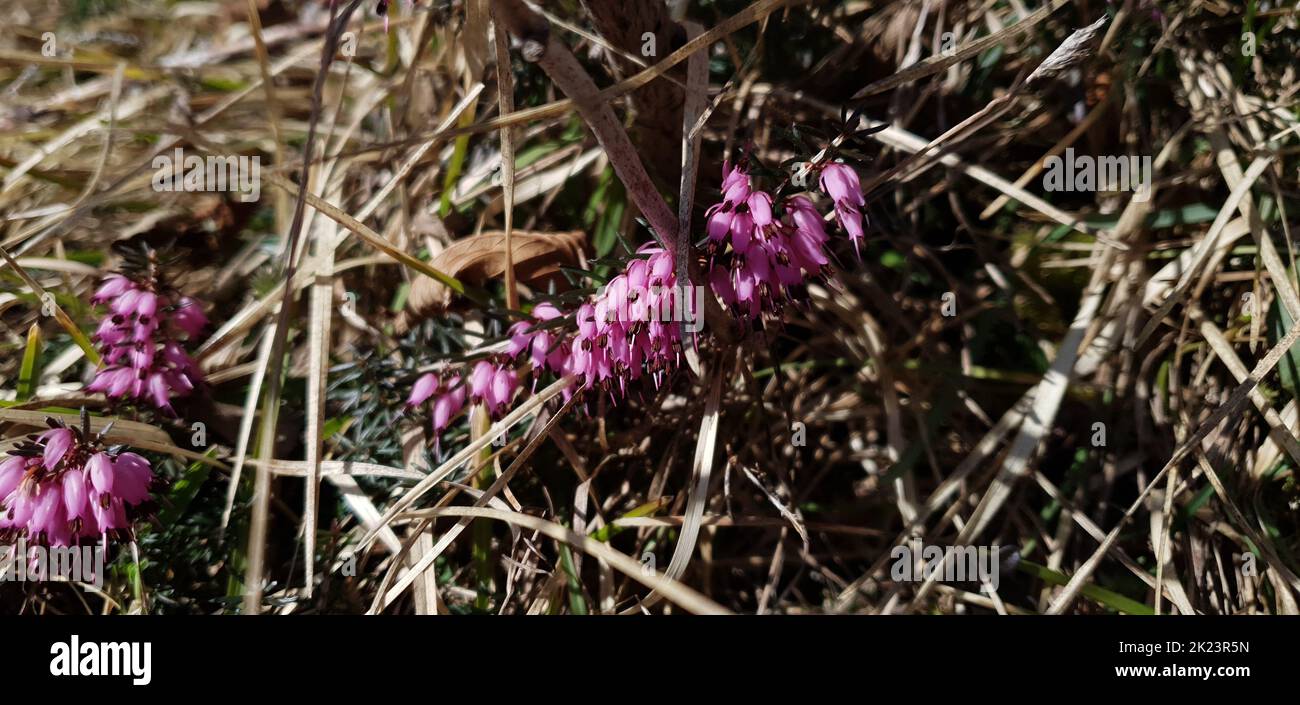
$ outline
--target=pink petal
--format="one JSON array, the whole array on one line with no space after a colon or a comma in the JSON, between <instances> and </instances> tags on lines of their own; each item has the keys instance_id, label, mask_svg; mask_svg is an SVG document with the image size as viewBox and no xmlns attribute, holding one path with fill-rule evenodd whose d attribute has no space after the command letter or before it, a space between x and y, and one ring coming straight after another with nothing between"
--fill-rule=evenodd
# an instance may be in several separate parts
<instances>
[{"instance_id":1,"label":"pink petal","mask_svg":"<svg viewBox=\"0 0 1300 705\"><path fill-rule=\"evenodd\" d=\"M714 213L708 218L707 227L707 233L710 240L717 241L723 241L730 230L734 214L730 212L723 212L719 211Z\"/></svg>"},{"instance_id":2,"label":"pink petal","mask_svg":"<svg viewBox=\"0 0 1300 705\"><path fill-rule=\"evenodd\" d=\"M521 321L512 325L509 330L510 338L505 349L505 354L512 358L516 358L519 354L529 347L531 343L532 335L528 331L531 326L530 322Z\"/></svg>"},{"instance_id":3,"label":"pink petal","mask_svg":"<svg viewBox=\"0 0 1300 705\"><path fill-rule=\"evenodd\" d=\"M543 302L534 307L532 314L538 321L548 321L556 318L562 316L562 312L554 305L548 302Z\"/></svg>"},{"instance_id":4,"label":"pink petal","mask_svg":"<svg viewBox=\"0 0 1300 705\"><path fill-rule=\"evenodd\" d=\"M477 402L485 398L493 381L494 373L493 364L483 359L476 364L471 374L469 395Z\"/></svg>"},{"instance_id":5,"label":"pink petal","mask_svg":"<svg viewBox=\"0 0 1300 705\"><path fill-rule=\"evenodd\" d=\"M437 392L438 386L438 378L432 373L426 373L417 379L413 387L407 402L408 406L414 407L422 404Z\"/></svg>"},{"instance_id":6,"label":"pink petal","mask_svg":"<svg viewBox=\"0 0 1300 705\"><path fill-rule=\"evenodd\" d=\"M29 521L30 530L34 532L50 532L56 523L65 523L61 519L67 516L63 511L62 492L52 483L47 485L42 485L40 492L35 499L32 515Z\"/></svg>"},{"instance_id":7,"label":"pink petal","mask_svg":"<svg viewBox=\"0 0 1300 705\"><path fill-rule=\"evenodd\" d=\"M753 217L747 213L737 213L732 222L731 230L732 240L732 246L735 251L742 254L748 250L755 229Z\"/></svg>"},{"instance_id":8,"label":"pink petal","mask_svg":"<svg viewBox=\"0 0 1300 705\"><path fill-rule=\"evenodd\" d=\"M18 456L11 456L0 463L0 497L7 497L21 482L27 462L25 458Z\"/></svg>"},{"instance_id":9,"label":"pink petal","mask_svg":"<svg viewBox=\"0 0 1300 705\"><path fill-rule=\"evenodd\" d=\"M160 409L171 410L170 400L171 390L164 375L156 373L151 375L148 380L148 389L150 397L154 405Z\"/></svg>"},{"instance_id":10,"label":"pink petal","mask_svg":"<svg viewBox=\"0 0 1300 705\"><path fill-rule=\"evenodd\" d=\"M42 435L45 442L43 461L46 468L51 470L57 467L60 461L71 446L73 441L73 434L69 429L58 428L46 432Z\"/></svg>"},{"instance_id":11,"label":"pink petal","mask_svg":"<svg viewBox=\"0 0 1300 705\"><path fill-rule=\"evenodd\" d=\"M133 288L135 284L122 275L114 274L107 277L91 298L92 303L102 303L120 295L129 288Z\"/></svg>"},{"instance_id":12,"label":"pink petal","mask_svg":"<svg viewBox=\"0 0 1300 705\"><path fill-rule=\"evenodd\" d=\"M105 453L101 452L94 455L87 461L86 466L93 487L99 494L110 494L114 484L114 473L112 461Z\"/></svg>"},{"instance_id":13,"label":"pink petal","mask_svg":"<svg viewBox=\"0 0 1300 705\"><path fill-rule=\"evenodd\" d=\"M85 484L85 477L81 470L74 469L64 473L62 480L63 497L68 517L73 518L78 518L89 514L88 494Z\"/></svg>"},{"instance_id":14,"label":"pink petal","mask_svg":"<svg viewBox=\"0 0 1300 705\"><path fill-rule=\"evenodd\" d=\"M6 507L12 515L12 526L22 526L28 523L35 508L34 497L27 493L20 487L12 492L6 499Z\"/></svg>"},{"instance_id":15,"label":"pink petal","mask_svg":"<svg viewBox=\"0 0 1300 705\"><path fill-rule=\"evenodd\" d=\"M135 289L129 289L124 292L111 303L110 308L114 313L124 316L129 316L134 312L135 304L142 292Z\"/></svg>"},{"instance_id":16,"label":"pink petal","mask_svg":"<svg viewBox=\"0 0 1300 705\"><path fill-rule=\"evenodd\" d=\"M114 495L121 498L125 502L132 505L139 504L149 498L149 486L154 478L149 462L140 455L128 451L119 455L113 462L113 467L115 472Z\"/></svg>"},{"instance_id":17,"label":"pink petal","mask_svg":"<svg viewBox=\"0 0 1300 705\"><path fill-rule=\"evenodd\" d=\"M511 401L518 386L517 375L513 369L507 368L500 368L494 376L491 391L492 405L496 411L508 405Z\"/></svg>"},{"instance_id":18,"label":"pink petal","mask_svg":"<svg viewBox=\"0 0 1300 705\"><path fill-rule=\"evenodd\" d=\"M449 424L451 418L455 413L454 406L455 408L454 400L451 395L444 395L436 399L433 405L432 418L432 426L435 434L440 434Z\"/></svg>"},{"instance_id":19,"label":"pink petal","mask_svg":"<svg viewBox=\"0 0 1300 705\"><path fill-rule=\"evenodd\" d=\"M112 397L120 397L126 394L130 390L136 376L131 368L119 367L112 371L113 378L108 383L109 387L106 395Z\"/></svg>"},{"instance_id":20,"label":"pink petal","mask_svg":"<svg viewBox=\"0 0 1300 705\"><path fill-rule=\"evenodd\" d=\"M141 292L135 304L135 310L140 317L153 317L157 312L158 299L157 295L151 292Z\"/></svg>"},{"instance_id":21,"label":"pink petal","mask_svg":"<svg viewBox=\"0 0 1300 705\"><path fill-rule=\"evenodd\" d=\"M747 201L754 223L759 226L766 226L772 224L771 196L766 193L761 191L755 191L748 197Z\"/></svg>"}]
</instances>

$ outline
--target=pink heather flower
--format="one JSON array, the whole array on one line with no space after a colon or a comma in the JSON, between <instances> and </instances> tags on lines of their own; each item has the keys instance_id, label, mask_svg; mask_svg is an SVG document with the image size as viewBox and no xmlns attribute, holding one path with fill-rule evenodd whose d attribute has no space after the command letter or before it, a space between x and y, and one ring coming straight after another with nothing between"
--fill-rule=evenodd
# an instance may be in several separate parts
<instances>
[{"instance_id":1,"label":"pink heather flower","mask_svg":"<svg viewBox=\"0 0 1300 705\"><path fill-rule=\"evenodd\" d=\"M433 373L426 373L417 379L408 398L407 405L412 407L421 405L431 397L438 391L439 381L438 377Z\"/></svg>"},{"instance_id":2,"label":"pink heather flower","mask_svg":"<svg viewBox=\"0 0 1300 705\"><path fill-rule=\"evenodd\" d=\"M104 447L102 436L90 434L87 417L83 414L82 428L70 428L50 418L51 430L29 436L10 451L0 466L0 540L11 542L21 535L34 542L56 546L72 545L84 540L99 541L129 530L135 513L148 501L154 476L148 461L137 454Z\"/></svg>"},{"instance_id":3,"label":"pink heather flower","mask_svg":"<svg viewBox=\"0 0 1300 705\"><path fill-rule=\"evenodd\" d=\"M529 353L534 381L534 388L538 377L546 370L561 375L565 368L569 353L567 346L559 344L559 340L551 328L540 328L544 324L563 315L553 304L544 302L535 306L532 312L533 321L518 321L509 328L510 339L505 350L506 357L514 361L520 358L525 352Z\"/></svg>"},{"instance_id":4,"label":"pink heather flower","mask_svg":"<svg viewBox=\"0 0 1300 705\"><path fill-rule=\"evenodd\" d=\"M724 163L724 175L722 187L725 202L738 203L746 200L749 195L751 184L748 174L738 165L734 167L728 163Z\"/></svg>"},{"instance_id":5,"label":"pink heather flower","mask_svg":"<svg viewBox=\"0 0 1300 705\"><path fill-rule=\"evenodd\" d=\"M481 360L476 364L471 373L469 384L469 397L475 403L481 402L486 398L495 373L495 366L489 360Z\"/></svg>"},{"instance_id":6,"label":"pink heather flower","mask_svg":"<svg viewBox=\"0 0 1300 705\"><path fill-rule=\"evenodd\" d=\"M517 374L514 369L508 366L502 366L495 369L486 400L490 411L494 417L503 416L519 387L519 382Z\"/></svg>"},{"instance_id":7,"label":"pink heather flower","mask_svg":"<svg viewBox=\"0 0 1300 705\"><path fill-rule=\"evenodd\" d=\"M44 441L43 464L49 468L58 468L62 459L73 442L73 433L65 428L56 428L41 434L40 440Z\"/></svg>"},{"instance_id":8,"label":"pink heather flower","mask_svg":"<svg viewBox=\"0 0 1300 705\"><path fill-rule=\"evenodd\" d=\"M529 321L519 321L512 325L509 330L510 339L507 344L506 351L506 355L511 358L515 358L524 351L530 349L533 335L531 331L532 325Z\"/></svg>"},{"instance_id":9,"label":"pink heather flower","mask_svg":"<svg viewBox=\"0 0 1300 705\"><path fill-rule=\"evenodd\" d=\"M448 392L438 397L433 404L432 425L435 436L440 436L449 424L451 419L463 408L466 398L466 393L464 384L458 384Z\"/></svg>"},{"instance_id":10,"label":"pink heather flower","mask_svg":"<svg viewBox=\"0 0 1300 705\"><path fill-rule=\"evenodd\" d=\"M464 383L436 383L423 376L413 385L409 403L414 406L433 398L433 429L437 438L467 401L484 404L495 419L507 412L521 385L513 363L528 354L536 376L546 371L559 375L572 375L578 378L580 391L602 388L616 399L626 393L627 381L637 380L648 371L656 386L662 384L668 370L679 363L681 344L679 323L673 318L678 302L672 256L655 244L643 246L624 272L610 281L593 299L580 305L575 315L575 330L568 334L541 325L564 315L554 304L540 303L532 310L532 321L521 321L511 325L505 353L474 362Z\"/></svg>"},{"instance_id":11,"label":"pink heather flower","mask_svg":"<svg viewBox=\"0 0 1300 705\"><path fill-rule=\"evenodd\" d=\"M507 408L519 386L517 374L505 361L493 359L484 359L476 363L471 373L469 384L469 398L475 403L484 403L494 419L501 416Z\"/></svg>"},{"instance_id":12,"label":"pink heather flower","mask_svg":"<svg viewBox=\"0 0 1300 705\"><path fill-rule=\"evenodd\" d=\"M100 322L93 337L98 344L104 363L88 386L88 391L104 393L108 398L147 402L158 408L171 413L171 398L187 395L203 377L178 340L195 338L207 324L200 303L190 297L175 295L152 278L138 280L119 274L108 275L91 299L94 304L107 304L110 314Z\"/></svg>"},{"instance_id":13,"label":"pink heather flower","mask_svg":"<svg viewBox=\"0 0 1300 705\"><path fill-rule=\"evenodd\" d=\"M856 251L860 258L860 242L863 237L863 217L860 209L866 204L856 171L846 165L833 162L823 167L820 178L821 189L832 198L837 219L853 242Z\"/></svg>"},{"instance_id":14,"label":"pink heather flower","mask_svg":"<svg viewBox=\"0 0 1300 705\"><path fill-rule=\"evenodd\" d=\"M709 208L708 250L711 260L709 280L713 292L743 320L755 323L766 316L779 321L781 311L809 277L824 279L830 275L829 260L825 252L827 237L822 217L808 197L798 196L787 199L778 214L770 194L754 188L742 171L728 167L724 182L724 201ZM845 185L844 177L831 174L835 184L835 193L853 202L847 186L856 185L856 175L851 185ZM743 204L732 198L744 194Z\"/></svg>"},{"instance_id":15,"label":"pink heather flower","mask_svg":"<svg viewBox=\"0 0 1300 705\"><path fill-rule=\"evenodd\" d=\"M425 374L413 386L408 404L415 407L433 398L433 429L438 437L467 401L484 404L495 419L507 411L520 387L515 365L528 355L535 379L545 372L576 377L576 394L600 390L616 401L627 394L627 383L648 375L657 388L680 362L682 342L680 321L702 312L680 310L694 300L678 288L673 257L654 242L642 246L626 266L573 312L573 327L559 328L543 324L566 315L549 302L535 305L530 320L520 320L509 327L503 353L475 362L464 379L448 385ZM782 308L799 294L808 278L827 279L831 274L824 218L807 196L794 196L778 204L769 193L756 189L744 167L726 164L722 186L723 200L707 209L707 279L712 292L741 319L756 324L769 318L779 322ZM821 187L834 201L835 214L857 248L863 236L861 208L865 205L856 173L840 163L823 168Z\"/></svg>"},{"instance_id":16,"label":"pink heather flower","mask_svg":"<svg viewBox=\"0 0 1300 705\"><path fill-rule=\"evenodd\" d=\"M754 224L758 227L766 227L772 225L772 200L770 195L765 192L759 191L754 191L745 202L751 214Z\"/></svg>"},{"instance_id":17,"label":"pink heather flower","mask_svg":"<svg viewBox=\"0 0 1300 705\"><path fill-rule=\"evenodd\" d=\"M196 300L186 296L180 296L172 312L172 323L190 339L195 339L207 324L207 319L202 310L202 306Z\"/></svg>"},{"instance_id":18,"label":"pink heather flower","mask_svg":"<svg viewBox=\"0 0 1300 705\"><path fill-rule=\"evenodd\" d=\"M795 264L811 274L819 272L826 273L824 269L830 263L823 249L828 238L822 217L816 210L811 200L803 196L795 196L787 201L787 207L793 226L789 239L789 251Z\"/></svg>"},{"instance_id":19,"label":"pink heather flower","mask_svg":"<svg viewBox=\"0 0 1300 705\"><path fill-rule=\"evenodd\" d=\"M450 424L451 419L463 408L466 398L465 386L456 374L445 371L424 374L414 383L408 403L409 407L420 406L432 398L432 428L436 444L440 445L440 439L443 432Z\"/></svg>"},{"instance_id":20,"label":"pink heather flower","mask_svg":"<svg viewBox=\"0 0 1300 705\"><path fill-rule=\"evenodd\" d=\"M135 289L134 282L119 274L113 274L106 278L97 291L92 296L90 301L94 304L102 304L117 297L129 289Z\"/></svg>"},{"instance_id":21,"label":"pink heather flower","mask_svg":"<svg viewBox=\"0 0 1300 705\"><path fill-rule=\"evenodd\" d=\"M709 255L715 254L721 242L729 237L733 249L742 253L747 249L756 225L755 216L750 213L757 206L760 218L770 221L770 210L771 198L767 194L753 191L750 177L739 167L731 167L728 163L724 166L723 201L709 208L707 212L707 230L710 240Z\"/></svg>"},{"instance_id":22,"label":"pink heather flower","mask_svg":"<svg viewBox=\"0 0 1300 705\"><path fill-rule=\"evenodd\" d=\"M672 255L653 242L641 247L624 272L611 279L590 302L582 305L577 312L577 335L571 340L565 372L578 377L583 389L600 388L616 397L625 394L627 381L639 379L644 370L649 372L656 386L662 383L667 371L679 362L681 344L679 320L686 314L677 307L684 305L677 293ZM743 191L749 187L732 177L737 185L732 190Z\"/></svg>"}]
</instances>

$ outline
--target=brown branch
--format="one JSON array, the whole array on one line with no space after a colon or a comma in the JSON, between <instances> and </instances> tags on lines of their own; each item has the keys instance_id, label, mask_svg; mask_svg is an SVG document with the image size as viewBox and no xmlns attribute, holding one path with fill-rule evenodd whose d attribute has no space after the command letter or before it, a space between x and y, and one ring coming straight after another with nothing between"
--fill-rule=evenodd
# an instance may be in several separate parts
<instances>
[{"instance_id":1,"label":"brown branch","mask_svg":"<svg viewBox=\"0 0 1300 705\"><path fill-rule=\"evenodd\" d=\"M633 136L641 147L651 174L665 188L676 186L680 181L681 161L681 144L679 131L682 121L684 92L679 84L661 77L635 90L630 96L635 110ZM666 3L661 0L584 0L583 4L588 10L600 35L612 45L626 54L641 56L646 43L643 37L647 31L654 36L653 53L646 58L653 60L684 44L686 35L683 27L671 19ZM639 71L641 67L612 51L614 59L629 73ZM678 70L675 77L680 81L686 77Z\"/></svg>"},{"instance_id":2,"label":"brown branch","mask_svg":"<svg viewBox=\"0 0 1300 705\"><path fill-rule=\"evenodd\" d=\"M609 105L598 98L600 91L567 47L552 36L548 22L530 9L520 0L493 0L493 11L513 36L521 42L521 54L528 61L537 63L573 102L580 114L593 132L634 203L647 220L656 237L665 248L670 250L677 230L677 218L651 180L631 141Z\"/></svg>"},{"instance_id":3,"label":"brown branch","mask_svg":"<svg viewBox=\"0 0 1300 705\"><path fill-rule=\"evenodd\" d=\"M674 256L676 272L686 271L694 280L681 282L682 286L705 282L694 261L679 262L689 256L689 248L678 248L678 219L649 177L630 139L601 92L567 47L552 36L548 22L530 9L520 0L493 0L493 13L520 43L521 53L526 60L537 63L572 101L597 138L633 202L646 218L658 242ZM734 339L730 320L710 291L704 298L706 323L723 343ZM783 0L771 0L772 7ZM761 8L751 7L751 14Z\"/></svg>"}]
</instances>

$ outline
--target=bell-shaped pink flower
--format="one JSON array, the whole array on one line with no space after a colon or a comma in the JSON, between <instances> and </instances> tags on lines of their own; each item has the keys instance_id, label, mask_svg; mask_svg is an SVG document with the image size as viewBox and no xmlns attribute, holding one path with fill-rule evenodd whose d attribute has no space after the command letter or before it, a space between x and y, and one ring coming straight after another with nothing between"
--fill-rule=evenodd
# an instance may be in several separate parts
<instances>
[{"instance_id":1,"label":"bell-shaped pink flower","mask_svg":"<svg viewBox=\"0 0 1300 705\"><path fill-rule=\"evenodd\" d=\"M438 391L439 383L438 377L433 373L426 373L418 378L413 386L409 397L406 404L411 407L420 406Z\"/></svg>"},{"instance_id":2,"label":"bell-shaped pink flower","mask_svg":"<svg viewBox=\"0 0 1300 705\"><path fill-rule=\"evenodd\" d=\"M0 463L0 500L6 497L18 486L22 479L27 466L27 459L20 456L9 456Z\"/></svg>"},{"instance_id":3,"label":"bell-shaped pink flower","mask_svg":"<svg viewBox=\"0 0 1300 705\"><path fill-rule=\"evenodd\" d=\"M73 519L91 515L87 500L89 492L83 471L79 469L73 469L65 472L62 481L63 497L69 518Z\"/></svg>"},{"instance_id":4,"label":"bell-shaped pink flower","mask_svg":"<svg viewBox=\"0 0 1300 705\"><path fill-rule=\"evenodd\" d=\"M147 460L138 454L130 452L124 452L119 454L112 464L114 472L113 493L127 504L138 504L148 499L149 487L153 480L153 476L151 467Z\"/></svg>"},{"instance_id":5,"label":"bell-shaped pink flower","mask_svg":"<svg viewBox=\"0 0 1300 705\"><path fill-rule=\"evenodd\" d=\"M765 227L771 225L773 221L772 206L772 200L770 195L762 191L755 191L751 193L746 202L754 223L757 227Z\"/></svg>"},{"instance_id":6,"label":"bell-shaped pink flower","mask_svg":"<svg viewBox=\"0 0 1300 705\"><path fill-rule=\"evenodd\" d=\"M57 467L74 440L72 432L65 428L55 428L41 434L40 439L45 442L43 460L46 467L53 468Z\"/></svg>"},{"instance_id":7,"label":"bell-shaped pink flower","mask_svg":"<svg viewBox=\"0 0 1300 705\"><path fill-rule=\"evenodd\" d=\"M171 399L190 393L202 378L200 371L177 341L193 339L207 323L197 300L180 296L154 279L142 278L138 281L120 274L108 276L91 300L107 304L111 313L101 321L94 335L104 363L87 387L87 391L103 393L111 399L148 403L165 412L172 413Z\"/></svg>"},{"instance_id":8,"label":"bell-shaped pink flower","mask_svg":"<svg viewBox=\"0 0 1300 705\"><path fill-rule=\"evenodd\" d=\"M531 330L532 323L525 321L519 321L512 325L509 330L510 337L506 346L505 354L512 359L516 358L524 351L530 348L533 334Z\"/></svg>"},{"instance_id":9,"label":"bell-shaped pink flower","mask_svg":"<svg viewBox=\"0 0 1300 705\"><path fill-rule=\"evenodd\" d=\"M85 541L96 542L116 532L130 528L136 508L148 501L153 474L148 461L134 453L105 448L100 436L90 436L84 428L67 427L51 420L52 429L19 442L0 464L0 540L9 542L23 535L28 542L56 546Z\"/></svg>"},{"instance_id":10,"label":"bell-shaped pink flower","mask_svg":"<svg viewBox=\"0 0 1300 705\"><path fill-rule=\"evenodd\" d=\"M831 163L824 166L821 171L820 182L821 189L836 203L844 203L860 207L865 204L858 177L855 171L846 165L839 163Z\"/></svg>"},{"instance_id":11,"label":"bell-shaped pink flower","mask_svg":"<svg viewBox=\"0 0 1300 705\"><path fill-rule=\"evenodd\" d=\"M476 363L471 373L469 384L469 395L472 402L477 403L487 398L495 375L495 369L492 363L487 360L482 360Z\"/></svg>"},{"instance_id":12,"label":"bell-shaped pink flower","mask_svg":"<svg viewBox=\"0 0 1300 705\"><path fill-rule=\"evenodd\" d=\"M113 274L106 278L91 298L91 302L95 304L102 304L119 296L127 290L135 288L135 284L128 278L119 274Z\"/></svg>"},{"instance_id":13,"label":"bell-shaped pink flower","mask_svg":"<svg viewBox=\"0 0 1300 705\"><path fill-rule=\"evenodd\" d=\"M172 323L191 339L195 338L207 324L207 319L202 310L202 307L197 300L181 295L171 314Z\"/></svg>"},{"instance_id":14,"label":"bell-shaped pink flower","mask_svg":"<svg viewBox=\"0 0 1300 705\"><path fill-rule=\"evenodd\" d=\"M860 259L860 243L864 235L862 209L865 203L856 171L844 164L833 163L825 166L822 171L820 181L821 188L832 198L837 219L852 241Z\"/></svg>"},{"instance_id":15,"label":"bell-shaped pink flower","mask_svg":"<svg viewBox=\"0 0 1300 705\"><path fill-rule=\"evenodd\" d=\"M86 464L92 486L99 494L111 494L115 474L112 462L105 453L97 453L89 458Z\"/></svg>"},{"instance_id":16,"label":"bell-shaped pink flower","mask_svg":"<svg viewBox=\"0 0 1300 705\"><path fill-rule=\"evenodd\" d=\"M514 369L507 367L499 367L494 373L487 397L489 408L493 415L502 415L513 398L519 386L517 374Z\"/></svg>"}]
</instances>

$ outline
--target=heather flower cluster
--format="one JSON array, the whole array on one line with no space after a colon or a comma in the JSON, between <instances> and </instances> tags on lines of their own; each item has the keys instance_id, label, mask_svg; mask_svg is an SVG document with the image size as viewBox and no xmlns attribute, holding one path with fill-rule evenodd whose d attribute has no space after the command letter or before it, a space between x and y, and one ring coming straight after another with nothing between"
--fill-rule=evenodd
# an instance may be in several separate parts
<instances>
[{"instance_id":1,"label":"heather flower cluster","mask_svg":"<svg viewBox=\"0 0 1300 705\"><path fill-rule=\"evenodd\" d=\"M543 372L576 377L578 394L600 390L616 401L628 393L629 384L647 376L657 389L681 360L683 327L696 331L703 314L702 292L696 287L678 286L672 254L653 242L642 246L624 269L574 312L571 325L560 327L567 315L549 302L535 306L531 319L511 325L505 351L475 362L466 381L453 371L424 374L413 385L407 406L415 408L432 399L433 433L438 438L468 401L484 404L494 419L506 414L521 384L515 367L528 358L535 381ZM752 325L768 317L779 320L784 305L797 298L808 279L827 280L832 272L827 251L827 221L807 195L795 195L778 204L770 193L757 189L745 168L724 166L723 201L707 209L707 255L709 288L743 322ZM831 199L834 217L859 252L864 233L864 199L856 172L844 164L830 163L820 167L820 188Z\"/></svg>"},{"instance_id":2,"label":"heather flower cluster","mask_svg":"<svg viewBox=\"0 0 1300 705\"><path fill-rule=\"evenodd\" d=\"M171 399L189 394L202 380L202 374L182 345L182 341L195 339L207 322L199 302L189 297L176 294L158 283L154 277L133 278L120 274L111 274L91 298L92 303L106 305L109 313L100 323L93 337L105 362L86 389L93 392L102 392L113 400L147 401L160 410L172 413Z\"/></svg>"},{"instance_id":3,"label":"heather flower cluster","mask_svg":"<svg viewBox=\"0 0 1300 705\"><path fill-rule=\"evenodd\" d=\"M565 369L569 359L568 351L548 328L538 328L536 324L543 324L561 317L562 313L552 304L543 302L534 307L532 314L534 321L519 321L512 325L509 331L510 339L506 349L506 356L511 359L518 359L527 351L533 368L535 379L544 369L561 374Z\"/></svg>"},{"instance_id":4,"label":"heather flower cluster","mask_svg":"<svg viewBox=\"0 0 1300 705\"><path fill-rule=\"evenodd\" d=\"M520 386L518 374L513 363L526 352L531 353L536 377L545 368L559 373L564 367L564 356L552 350L552 337L546 330L532 330L533 325L560 316L558 309L548 304L541 304L534 308L534 321L521 321L510 327L511 339L504 354L492 355L475 363L466 382L456 371L446 369L421 375L414 384L407 402L409 408L421 407L432 398L431 418L435 442L440 448L441 434L464 406L468 398L472 403L484 403L492 418L498 418L507 411Z\"/></svg>"},{"instance_id":5,"label":"heather flower cluster","mask_svg":"<svg viewBox=\"0 0 1300 705\"><path fill-rule=\"evenodd\" d=\"M419 407L432 398L432 425L436 441L439 445L441 434L450 424L451 419L463 409L466 399L466 389L459 376L453 372L444 370L436 373L427 373L418 378L413 386L407 404L411 408Z\"/></svg>"},{"instance_id":6,"label":"heather flower cluster","mask_svg":"<svg viewBox=\"0 0 1300 705\"><path fill-rule=\"evenodd\" d=\"M53 546L63 546L106 539L130 528L136 514L149 499L154 476L149 462L141 456L117 447L105 448L101 436L92 436L86 428L70 428L50 418L50 430L32 435L18 444L0 464L0 495L3 511L0 515L0 539L7 543L24 536L31 541Z\"/></svg>"},{"instance_id":7,"label":"heather flower cluster","mask_svg":"<svg viewBox=\"0 0 1300 705\"><path fill-rule=\"evenodd\" d=\"M464 405L467 397L473 403L483 403L494 420L506 414L521 385L515 366L527 360L532 368L533 386L544 372L577 377L581 392L599 389L617 399L627 393L627 383L648 374L656 388L664 382L667 372L679 362L681 352L680 311L689 308L689 297L677 288L671 254L654 244L643 246L624 272L611 279L591 300L580 305L575 313L576 333L560 330L556 322L564 314L550 302L534 306L531 319L512 324L504 351L475 362L466 381L453 372L426 373L415 381L407 405L416 408L433 398L432 427L439 446L441 434ZM566 401L574 393L565 390ZM699 315L688 311L685 318Z\"/></svg>"},{"instance_id":8,"label":"heather flower cluster","mask_svg":"<svg viewBox=\"0 0 1300 705\"><path fill-rule=\"evenodd\" d=\"M599 389L617 398L627 394L627 382L638 380L644 372L649 374L656 388L662 384L667 372L679 362L681 351L681 327L673 321L693 317L700 312L688 311L690 298L677 285L671 254L651 242L638 250L638 257L630 261L625 271L611 279L590 302L579 307L577 313L577 335L571 340L569 362L564 371L577 377L584 389Z\"/></svg>"},{"instance_id":9,"label":"heather flower cluster","mask_svg":"<svg viewBox=\"0 0 1300 705\"><path fill-rule=\"evenodd\" d=\"M786 199L779 214L771 194L755 188L749 175L741 168L727 166L723 183L723 200L708 210L706 251L710 259L709 283L719 298L743 320L757 321L767 315L778 318L785 304L795 298L795 289L805 284L807 277L826 279L831 272L825 246L828 239L824 219L808 196L798 195ZM856 173L846 165L833 163L823 166L820 178L821 187L832 199L836 218L860 254L860 241L864 234L862 208L865 203Z\"/></svg>"}]
</instances>

